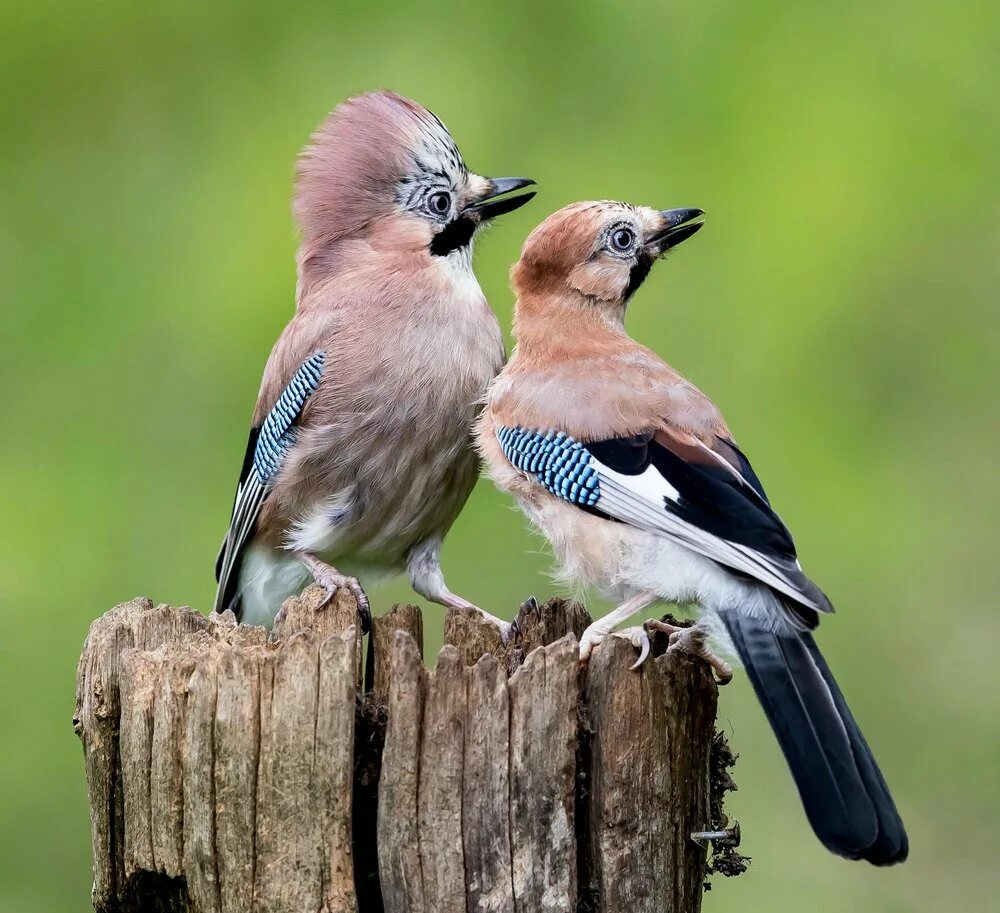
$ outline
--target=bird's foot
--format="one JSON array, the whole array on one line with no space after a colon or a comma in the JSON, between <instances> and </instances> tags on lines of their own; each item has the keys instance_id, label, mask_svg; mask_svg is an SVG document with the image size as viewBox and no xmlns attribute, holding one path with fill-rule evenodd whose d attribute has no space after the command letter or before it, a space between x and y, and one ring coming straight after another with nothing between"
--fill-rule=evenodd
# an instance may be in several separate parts
<instances>
[{"instance_id":1,"label":"bird's foot","mask_svg":"<svg viewBox=\"0 0 1000 913\"><path fill-rule=\"evenodd\" d=\"M667 652L680 651L700 658L709 664L715 672L717 684L721 686L729 683L733 677L733 671L730 665L711 651L706 644L706 635L704 630L696 624L688 627L679 626L655 619L648 619L644 626L646 630L660 631L669 635Z\"/></svg>"},{"instance_id":2,"label":"bird's foot","mask_svg":"<svg viewBox=\"0 0 1000 913\"><path fill-rule=\"evenodd\" d=\"M369 599L357 578L346 576L308 552L298 555L312 575L314 580L324 590L325 598L318 608L323 609L332 602L339 590L347 589L355 598L363 636L371 630L371 612Z\"/></svg>"},{"instance_id":3,"label":"bird's foot","mask_svg":"<svg viewBox=\"0 0 1000 913\"><path fill-rule=\"evenodd\" d=\"M605 616L591 623L584 631L580 641L580 664L584 665L588 660L593 648L602 643L616 630L617 626L656 600L656 595L648 592L640 592L632 596ZM646 660L650 651L649 635L644 629L636 627L621 630L616 633L625 638L641 653L631 669L638 669Z\"/></svg>"},{"instance_id":4,"label":"bird's foot","mask_svg":"<svg viewBox=\"0 0 1000 913\"><path fill-rule=\"evenodd\" d=\"M605 630L599 627L599 623L594 623L585 630L580 641L580 653L579 660L581 665L585 665L595 647L605 642L609 636L615 636L628 641L639 651L639 655L635 663L630 667L630 671L638 669L648 658L650 651L650 638L645 629L640 626L635 626L618 630Z\"/></svg>"}]
</instances>

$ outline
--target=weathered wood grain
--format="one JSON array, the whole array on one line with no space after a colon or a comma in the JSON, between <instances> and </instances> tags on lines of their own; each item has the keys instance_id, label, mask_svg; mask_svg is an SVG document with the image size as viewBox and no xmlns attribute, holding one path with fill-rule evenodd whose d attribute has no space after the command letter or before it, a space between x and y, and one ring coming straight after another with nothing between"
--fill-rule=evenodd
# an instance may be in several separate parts
<instances>
[{"instance_id":1,"label":"weathered wood grain","mask_svg":"<svg viewBox=\"0 0 1000 913\"><path fill-rule=\"evenodd\" d=\"M357 909L352 852L352 792L354 765L355 702L357 667L357 633L353 623L341 635L331 634L319 646L318 706L315 729L312 807L319 812L321 843L322 904L319 909L325 913L355 913Z\"/></svg>"},{"instance_id":2,"label":"weathered wood grain","mask_svg":"<svg viewBox=\"0 0 1000 913\"><path fill-rule=\"evenodd\" d=\"M260 735L260 672L263 656L262 648L239 649L231 646L220 650L219 656L213 738L215 835L221 912L226 913L244 913L252 909L254 874L256 859L256 806Z\"/></svg>"},{"instance_id":3,"label":"weathered wood grain","mask_svg":"<svg viewBox=\"0 0 1000 913\"><path fill-rule=\"evenodd\" d=\"M187 887L193 907L201 913L219 913L221 908L215 826L214 741L213 736L216 707L218 655L207 648L197 659L187 684L184 749L182 756L183 822L183 864Z\"/></svg>"},{"instance_id":4,"label":"weathered wood grain","mask_svg":"<svg viewBox=\"0 0 1000 913\"><path fill-rule=\"evenodd\" d=\"M395 635L397 631L405 631L411 636L417 647L421 661L423 656L423 629L422 616L418 607L408 604L396 604L388 613L373 618L372 630L369 642L366 690L370 693L374 702L381 705L388 704L393 663Z\"/></svg>"},{"instance_id":5,"label":"weathered wood grain","mask_svg":"<svg viewBox=\"0 0 1000 913\"><path fill-rule=\"evenodd\" d=\"M378 798L378 846L380 879L385 913L430 913L425 898L419 839L418 805L424 706L427 678L417 643L407 632L400 630L393 633L391 675L388 687L388 718Z\"/></svg>"},{"instance_id":6,"label":"weathered wood grain","mask_svg":"<svg viewBox=\"0 0 1000 913\"><path fill-rule=\"evenodd\" d=\"M500 658L505 664L512 645L502 646L499 628L485 619L477 610L469 608L451 608L446 615L443 642L455 648L463 664L471 667L482 655L490 654Z\"/></svg>"},{"instance_id":7,"label":"weathered wood grain","mask_svg":"<svg viewBox=\"0 0 1000 913\"><path fill-rule=\"evenodd\" d=\"M121 711L119 732L122 788L124 807L135 811L124 819L124 870L127 877L140 870L155 870L151 835L150 774L152 753L154 692L158 679L159 663L154 654L127 650L122 656L119 681Z\"/></svg>"},{"instance_id":8,"label":"weathered wood grain","mask_svg":"<svg viewBox=\"0 0 1000 913\"><path fill-rule=\"evenodd\" d=\"M295 633L308 632L321 641L332 635L339 635L350 627L359 625L357 604L350 592L345 589L339 590L332 601L327 603L324 591L318 585L309 585L299 597L291 597L284 602L276 617L268 639L272 643L279 643L288 639ZM356 686L360 689L362 682L363 656L361 638L355 638L355 654ZM248 626L241 626L241 630L246 630ZM260 627L249 630L261 631Z\"/></svg>"},{"instance_id":9,"label":"weathered wood grain","mask_svg":"<svg viewBox=\"0 0 1000 913\"><path fill-rule=\"evenodd\" d=\"M510 710L506 675L494 656L487 654L466 670L466 715L464 723L464 746L462 794L462 831L468 913L514 913L510 827L509 755L510 751Z\"/></svg>"},{"instance_id":10,"label":"weathered wood grain","mask_svg":"<svg viewBox=\"0 0 1000 913\"><path fill-rule=\"evenodd\" d=\"M420 854L426 909L435 913L465 913L466 906L462 822L462 784L464 760L464 733L466 710L465 670L459 650L446 644L439 653L436 668L428 674L423 718L418 793L418 821Z\"/></svg>"},{"instance_id":11,"label":"weathered wood grain","mask_svg":"<svg viewBox=\"0 0 1000 913\"><path fill-rule=\"evenodd\" d=\"M76 729L83 739L94 842L94 905L102 913L243 913L612 913L698 913L706 858L689 834L707 823L709 754L716 699L715 683L704 664L676 654L653 657L640 672L629 671L635 651L622 639L610 638L581 670L576 638L590 621L581 605L563 600L523 604L509 644L474 611L451 611L446 624L446 641L431 672L422 665L422 616L414 606L399 606L373 623L367 666L369 694L360 694L361 648L354 602L345 593L326 606L317 587L284 604L273 631L239 625L230 612L208 617L139 600L116 607L92 625L78 669Z\"/></svg>"},{"instance_id":12,"label":"weathered wood grain","mask_svg":"<svg viewBox=\"0 0 1000 913\"><path fill-rule=\"evenodd\" d=\"M578 650L572 633L556 643L535 649L510 679L510 830L513 855L512 874L517 913L553 913L577 908L577 866L575 824L575 790L578 690L577 686Z\"/></svg>"},{"instance_id":13,"label":"weathered wood grain","mask_svg":"<svg viewBox=\"0 0 1000 913\"><path fill-rule=\"evenodd\" d=\"M520 608L517 619L519 646L525 656L540 646L546 646L564 638L568 634L573 634L578 641L591 621L591 617L582 604L571 600L555 597L539 606L534 600L525 601Z\"/></svg>"},{"instance_id":14,"label":"weathered wood grain","mask_svg":"<svg viewBox=\"0 0 1000 913\"><path fill-rule=\"evenodd\" d=\"M309 633L296 633L276 652L268 656L273 676L269 705L262 714L258 795L256 893L260 909L275 913L298 913L303 910L320 910L322 882L319 823L312 788L318 689L316 644Z\"/></svg>"},{"instance_id":15,"label":"weathered wood grain","mask_svg":"<svg viewBox=\"0 0 1000 913\"><path fill-rule=\"evenodd\" d=\"M700 908L705 852L688 836L708 819L708 758L715 714L716 686L706 665L678 653L657 656L637 671L629 670L635 658L634 648L622 638L611 637L591 655L585 689L593 735L590 754L590 867L601 910L629 910L633 913L696 913Z\"/></svg>"},{"instance_id":16,"label":"weathered wood grain","mask_svg":"<svg viewBox=\"0 0 1000 913\"><path fill-rule=\"evenodd\" d=\"M124 836L123 793L120 780L118 733L120 711L119 694L120 664L126 649L152 650L163 644L177 643L194 632L208 630L209 623L204 617L190 609L155 606L148 598L141 597L113 608L91 625L77 670L77 692L73 726L83 741L89 805L91 810L91 831L94 865L93 902L97 908L107 907L124 888Z\"/></svg>"},{"instance_id":17,"label":"weathered wood grain","mask_svg":"<svg viewBox=\"0 0 1000 913\"><path fill-rule=\"evenodd\" d=\"M150 804L151 840L155 870L175 879L183 875L183 768L182 759L186 729L185 715L187 682L193 669L193 660L183 648L162 648L153 655L159 659L161 675L155 689L153 715L153 732L150 763Z\"/></svg>"}]
</instances>

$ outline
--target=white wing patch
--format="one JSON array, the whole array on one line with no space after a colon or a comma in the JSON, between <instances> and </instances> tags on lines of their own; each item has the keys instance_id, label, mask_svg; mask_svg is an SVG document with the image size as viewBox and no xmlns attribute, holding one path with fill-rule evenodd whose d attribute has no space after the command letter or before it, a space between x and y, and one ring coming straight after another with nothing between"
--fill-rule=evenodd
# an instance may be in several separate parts
<instances>
[{"instance_id":1,"label":"white wing patch","mask_svg":"<svg viewBox=\"0 0 1000 913\"><path fill-rule=\"evenodd\" d=\"M747 546L724 539L703 530L665 509L665 499L678 504L680 493L651 465L640 474L632 476L617 472L591 456L590 465L598 475L600 491L598 508L613 518L637 527L666 535L696 552L754 578L810 608L823 612L823 607L804 593L769 556Z\"/></svg>"},{"instance_id":2,"label":"white wing patch","mask_svg":"<svg viewBox=\"0 0 1000 913\"><path fill-rule=\"evenodd\" d=\"M680 500L679 492L651 464L639 475L625 475L609 468L592 456L591 463L597 470L603 482L616 484L616 486L656 505L662 504L664 497L676 503Z\"/></svg>"}]
</instances>

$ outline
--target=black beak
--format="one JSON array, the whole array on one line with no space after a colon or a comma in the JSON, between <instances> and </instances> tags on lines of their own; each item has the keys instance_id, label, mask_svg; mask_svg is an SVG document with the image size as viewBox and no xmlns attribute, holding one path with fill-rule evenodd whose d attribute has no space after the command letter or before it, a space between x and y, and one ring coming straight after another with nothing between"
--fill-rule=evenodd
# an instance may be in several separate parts
<instances>
[{"instance_id":1,"label":"black beak","mask_svg":"<svg viewBox=\"0 0 1000 913\"><path fill-rule=\"evenodd\" d=\"M657 256L676 246L693 235L703 227L704 221L692 222L692 220L704 215L704 211L697 208L680 208L660 211L660 214L664 221L662 228L646 242L645 249L653 255Z\"/></svg>"},{"instance_id":2,"label":"black beak","mask_svg":"<svg viewBox=\"0 0 1000 913\"><path fill-rule=\"evenodd\" d=\"M479 222L484 222L496 217L513 211L522 206L535 196L534 192L496 199L501 195L535 184L533 180L525 178L509 178L489 178L489 185L485 194L475 203L465 208L464 214Z\"/></svg>"}]
</instances>

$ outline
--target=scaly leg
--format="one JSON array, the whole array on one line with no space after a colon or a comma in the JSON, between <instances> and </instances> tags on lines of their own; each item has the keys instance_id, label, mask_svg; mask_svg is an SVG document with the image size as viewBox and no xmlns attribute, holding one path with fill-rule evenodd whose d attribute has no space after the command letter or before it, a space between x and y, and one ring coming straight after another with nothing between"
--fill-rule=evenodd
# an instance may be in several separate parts
<instances>
[{"instance_id":1,"label":"scaly leg","mask_svg":"<svg viewBox=\"0 0 1000 913\"><path fill-rule=\"evenodd\" d=\"M491 614L452 592L447 587L440 565L441 538L433 537L420 543L412 549L407 558L407 570L411 585L415 591L428 600L450 608L467 608L477 610L487 621L499 627L502 643L507 644L516 632L515 625Z\"/></svg>"},{"instance_id":2,"label":"scaly leg","mask_svg":"<svg viewBox=\"0 0 1000 913\"><path fill-rule=\"evenodd\" d=\"M339 589L344 588L348 589L356 599L360 618L362 635L368 633L371 627L371 612L368 597L356 578L345 576L310 552L303 551L295 553L313 576L316 583L323 588L326 594L325 606L333 599Z\"/></svg>"},{"instance_id":3,"label":"scaly leg","mask_svg":"<svg viewBox=\"0 0 1000 913\"><path fill-rule=\"evenodd\" d=\"M709 649L706 643L706 632L697 624L686 627L677 626L651 618L645 624L645 628L669 633L668 652L679 650L701 658L715 670L718 685L722 686L729 683L733 677L732 667Z\"/></svg>"},{"instance_id":4,"label":"scaly leg","mask_svg":"<svg viewBox=\"0 0 1000 913\"><path fill-rule=\"evenodd\" d=\"M607 615L591 624L583 633L580 643L580 662L586 663L594 647L605 641L615 628L634 614L658 600L656 593L642 592L627 600ZM650 647L648 635L644 629L636 627L623 630L617 634L627 639L640 651L640 655L632 669L638 668L648 656Z\"/></svg>"}]
</instances>

